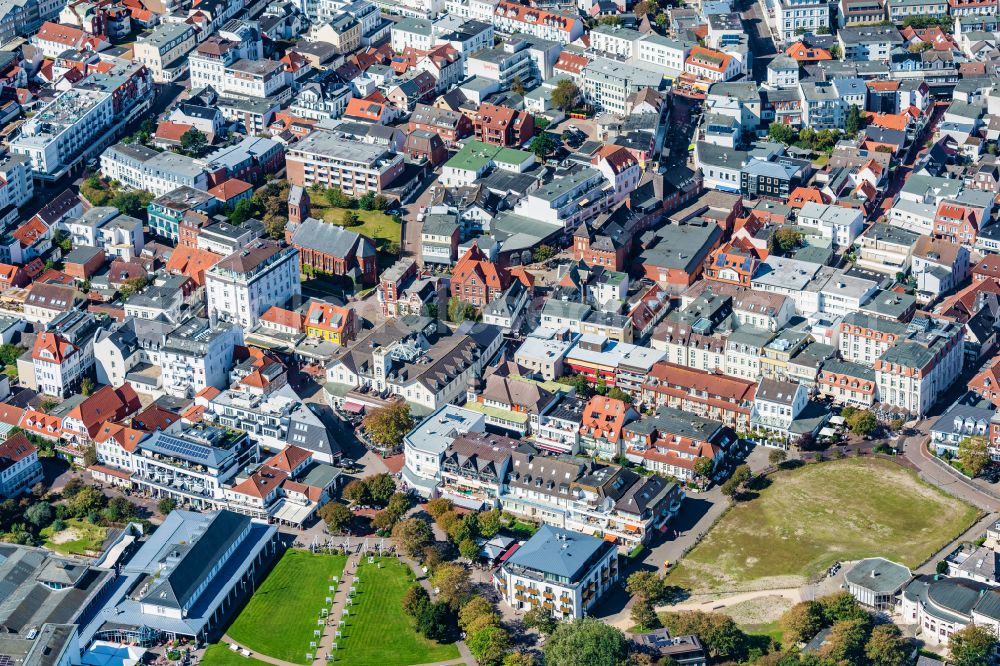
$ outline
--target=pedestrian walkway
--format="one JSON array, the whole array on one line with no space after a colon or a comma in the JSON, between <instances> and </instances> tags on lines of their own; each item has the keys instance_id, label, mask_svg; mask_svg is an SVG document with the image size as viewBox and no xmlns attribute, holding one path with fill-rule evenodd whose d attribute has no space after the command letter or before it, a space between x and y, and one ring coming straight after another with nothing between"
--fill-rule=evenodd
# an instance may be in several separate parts
<instances>
[{"instance_id":1,"label":"pedestrian walkway","mask_svg":"<svg viewBox=\"0 0 1000 666\"><path fill-rule=\"evenodd\" d=\"M326 661L328 655L334 654L333 644L338 641L337 634L344 609L349 607L347 601L356 576L361 557L360 552L354 552L349 556L344 569L342 577L335 591L326 628L323 634L315 655L314 663L318 662L322 663Z\"/></svg>"}]
</instances>

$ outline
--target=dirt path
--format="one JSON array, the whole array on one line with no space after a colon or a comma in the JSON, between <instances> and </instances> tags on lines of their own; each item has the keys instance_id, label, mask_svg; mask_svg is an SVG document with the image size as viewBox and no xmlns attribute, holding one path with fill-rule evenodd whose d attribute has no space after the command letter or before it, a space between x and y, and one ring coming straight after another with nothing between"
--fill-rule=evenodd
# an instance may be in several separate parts
<instances>
[{"instance_id":1,"label":"dirt path","mask_svg":"<svg viewBox=\"0 0 1000 666\"><path fill-rule=\"evenodd\" d=\"M673 605L660 606L655 609L660 612L685 611L719 612L734 605L761 598L778 596L786 598L793 603L797 603L803 600L802 588L780 588L782 589L761 590L741 593L707 601L691 601Z\"/></svg>"}]
</instances>

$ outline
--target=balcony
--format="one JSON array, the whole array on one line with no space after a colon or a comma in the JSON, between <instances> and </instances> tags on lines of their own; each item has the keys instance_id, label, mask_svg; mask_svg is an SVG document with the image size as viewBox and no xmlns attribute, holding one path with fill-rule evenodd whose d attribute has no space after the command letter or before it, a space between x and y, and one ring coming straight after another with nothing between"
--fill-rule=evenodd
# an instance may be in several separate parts
<instances>
[{"instance_id":1,"label":"balcony","mask_svg":"<svg viewBox=\"0 0 1000 666\"><path fill-rule=\"evenodd\" d=\"M543 593L543 597L548 600L553 600L555 597L553 593L551 592L547 592L547 591Z\"/></svg>"}]
</instances>

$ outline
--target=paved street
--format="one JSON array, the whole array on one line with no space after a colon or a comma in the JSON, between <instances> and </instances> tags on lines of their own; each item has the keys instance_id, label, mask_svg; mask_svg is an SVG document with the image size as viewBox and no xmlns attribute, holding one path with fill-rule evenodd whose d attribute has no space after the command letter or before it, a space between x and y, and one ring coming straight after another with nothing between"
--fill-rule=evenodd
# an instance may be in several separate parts
<instances>
[{"instance_id":1,"label":"paved street","mask_svg":"<svg viewBox=\"0 0 1000 666\"><path fill-rule=\"evenodd\" d=\"M764 0L750 2L748 7L742 14L753 54L753 80L758 81L767 80L767 66L776 54L777 50L764 16L764 10L761 5Z\"/></svg>"}]
</instances>

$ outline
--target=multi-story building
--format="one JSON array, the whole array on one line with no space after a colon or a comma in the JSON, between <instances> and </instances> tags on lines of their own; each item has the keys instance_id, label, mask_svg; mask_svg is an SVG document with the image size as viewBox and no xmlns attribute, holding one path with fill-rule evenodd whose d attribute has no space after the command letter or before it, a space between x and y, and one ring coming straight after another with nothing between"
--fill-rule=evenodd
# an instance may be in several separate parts
<instances>
[{"instance_id":1,"label":"multi-story building","mask_svg":"<svg viewBox=\"0 0 1000 666\"><path fill-rule=\"evenodd\" d=\"M840 353L845 360L869 366L873 365L878 358L906 334L907 324L883 318L857 313L851 313L846 315L840 325Z\"/></svg>"},{"instance_id":2,"label":"multi-story building","mask_svg":"<svg viewBox=\"0 0 1000 666\"><path fill-rule=\"evenodd\" d=\"M145 65L152 74L154 81L158 83L168 83L178 80L188 71L187 55L196 47L196 31L190 23L161 23L150 32L140 37L133 46L134 60Z\"/></svg>"},{"instance_id":3,"label":"multi-story building","mask_svg":"<svg viewBox=\"0 0 1000 666\"><path fill-rule=\"evenodd\" d=\"M221 322L213 325L207 319L191 318L167 335L155 358L161 371L161 382L163 390L170 395L189 398L210 385L221 390L229 385L228 374L232 363L235 346L243 344L243 329L235 324Z\"/></svg>"},{"instance_id":4,"label":"multi-story building","mask_svg":"<svg viewBox=\"0 0 1000 666\"><path fill-rule=\"evenodd\" d=\"M274 305L281 305L289 299L301 294L299 271L298 250L276 241L259 240L246 247L238 250L213 266L204 274L209 318L213 320L231 321L246 329L252 328L267 309Z\"/></svg>"},{"instance_id":5,"label":"multi-story building","mask_svg":"<svg viewBox=\"0 0 1000 666\"><path fill-rule=\"evenodd\" d=\"M655 364L642 386L642 401L644 405L668 406L720 422L738 431L748 431L756 386L756 382L716 373L711 373L661 361Z\"/></svg>"},{"instance_id":6,"label":"multi-story building","mask_svg":"<svg viewBox=\"0 0 1000 666\"><path fill-rule=\"evenodd\" d=\"M367 193L381 193L404 171L404 156L395 153L388 147L376 144L369 144L342 138L333 132L317 130L292 145L286 156L288 179L291 184L306 187L316 184L328 187L337 187L350 196L360 196Z\"/></svg>"},{"instance_id":7,"label":"multi-story building","mask_svg":"<svg viewBox=\"0 0 1000 666\"><path fill-rule=\"evenodd\" d=\"M473 126L476 140L490 144L508 147L519 147L534 135L534 123L533 116L529 113L491 104L483 104L474 117Z\"/></svg>"},{"instance_id":8,"label":"multi-story building","mask_svg":"<svg viewBox=\"0 0 1000 666\"><path fill-rule=\"evenodd\" d=\"M305 315L304 324L305 332L308 337L325 340L337 345L346 345L354 336L358 326L354 310L321 301L312 300Z\"/></svg>"},{"instance_id":9,"label":"multi-story building","mask_svg":"<svg viewBox=\"0 0 1000 666\"><path fill-rule=\"evenodd\" d=\"M0 442L0 495L9 498L13 498L31 489L33 485L44 479L43 470L38 458L37 448L28 439L24 433L16 433Z\"/></svg>"},{"instance_id":10,"label":"multi-story building","mask_svg":"<svg viewBox=\"0 0 1000 666\"><path fill-rule=\"evenodd\" d=\"M493 573L492 582L503 600L513 608L521 610L540 607L560 619L582 618L616 583L619 573L617 549L606 540L544 525Z\"/></svg>"},{"instance_id":11,"label":"multi-story building","mask_svg":"<svg viewBox=\"0 0 1000 666\"><path fill-rule=\"evenodd\" d=\"M186 243L180 233L183 221L188 213L198 212L207 214L213 212L218 202L207 192L185 185L181 186L155 198L150 203L147 208L150 231L155 234L190 247L194 247L195 239L189 239Z\"/></svg>"},{"instance_id":12,"label":"multi-story building","mask_svg":"<svg viewBox=\"0 0 1000 666\"><path fill-rule=\"evenodd\" d=\"M302 272L322 272L334 275L348 277L362 284L373 284L377 277L377 255L374 243L370 238L339 226L309 218L299 224L289 224L286 228L286 242L298 250Z\"/></svg>"},{"instance_id":13,"label":"multi-story building","mask_svg":"<svg viewBox=\"0 0 1000 666\"><path fill-rule=\"evenodd\" d=\"M839 405L858 407L867 409L873 406L877 400L877 385L875 372L870 366L848 361L829 360L824 362L822 368L817 377L816 383L817 395L824 397L829 397Z\"/></svg>"},{"instance_id":14,"label":"multi-story building","mask_svg":"<svg viewBox=\"0 0 1000 666\"><path fill-rule=\"evenodd\" d=\"M824 28L828 30L830 26L830 3L822 0L777 0L774 4L773 20L775 27L775 33L783 43L792 43L802 31L819 32Z\"/></svg>"},{"instance_id":15,"label":"multi-story building","mask_svg":"<svg viewBox=\"0 0 1000 666\"><path fill-rule=\"evenodd\" d=\"M485 414L448 404L439 408L417 425L404 438L403 443L405 464L400 474L405 488L411 489L423 496L431 498L436 491L441 478L444 455L449 446L461 435L468 433L485 433Z\"/></svg>"},{"instance_id":16,"label":"multi-story building","mask_svg":"<svg viewBox=\"0 0 1000 666\"><path fill-rule=\"evenodd\" d=\"M102 147L109 131L116 122L112 94L100 91L75 88L58 94L54 100L41 109L21 126L17 137L10 142L11 152L29 157L35 178L55 181L87 155L93 154Z\"/></svg>"},{"instance_id":17,"label":"multi-story building","mask_svg":"<svg viewBox=\"0 0 1000 666\"><path fill-rule=\"evenodd\" d=\"M697 476L694 470L696 462L703 457L711 460L716 468L723 460L732 446L738 439L736 433L719 422L707 419L670 407L659 407L653 417L646 417L625 426L623 432L625 455L632 462L650 470L686 481L693 481Z\"/></svg>"},{"instance_id":18,"label":"multi-story building","mask_svg":"<svg viewBox=\"0 0 1000 666\"><path fill-rule=\"evenodd\" d=\"M569 44L580 38L584 33L584 24L580 17L548 11L543 9L521 5L501 0L497 5L492 16L492 22L497 31L508 35L523 33L565 44Z\"/></svg>"},{"instance_id":19,"label":"multi-story building","mask_svg":"<svg viewBox=\"0 0 1000 666\"><path fill-rule=\"evenodd\" d=\"M864 228L864 217L861 210L832 205L820 204L808 202L800 210L796 223L804 227L816 230L824 238L831 240L834 246L842 248L850 246L855 240Z\"/></svg>"},{"instance_id":20,"label":"multi-story building","mask_svg":"<svg viewBox=\"0 0 1000 666\"><path fill-rule=\"evenodd\" d=\"M581 74L582 80L581 88L587 101L602 110L623 115L627 113L628 98L635 93L644 88L658 89L662 81L662 72L636 66L607 57L596 57L584 67Z\"/></svg>"},{"instance_id":21,"label":"multi-story building","mask_svg":"<svg viewBox=\"0 0 1000 666\"><path fill-rule=\"evenodd\" d=\"M889 408L897 408L914 415L923 416L944 392L948 390L961 373L964 360L964 328L953 321L934 319L928 316L914 317L906 329L906 336L884 352L874 363L878 388L878 394L882 404Z\"/></svg>"},{"instance_id":22,"label":"multi-story building","mask_svg":"<svg viewBox=\"0 0 1000 666\"><path fill-rule=\"evenodd\" d=\"M691 42L675 40L655 33L650 33L638 41L636 52L637 60L662 67L669 76L679 76L684 70L685 63L691 51L695 44Z\"/></svg>"},{"instance_id":23,"label":"multi-story building","mask_svg":"<svg viewBox=\"0 0 1000 666\"><path fill-rule=\"evenodd\" d=\"M494 12L499 0L447 0L446 5L448 14L463 18L475 20L487 23L492 23Z\"/></svg>"}]
</instances>

